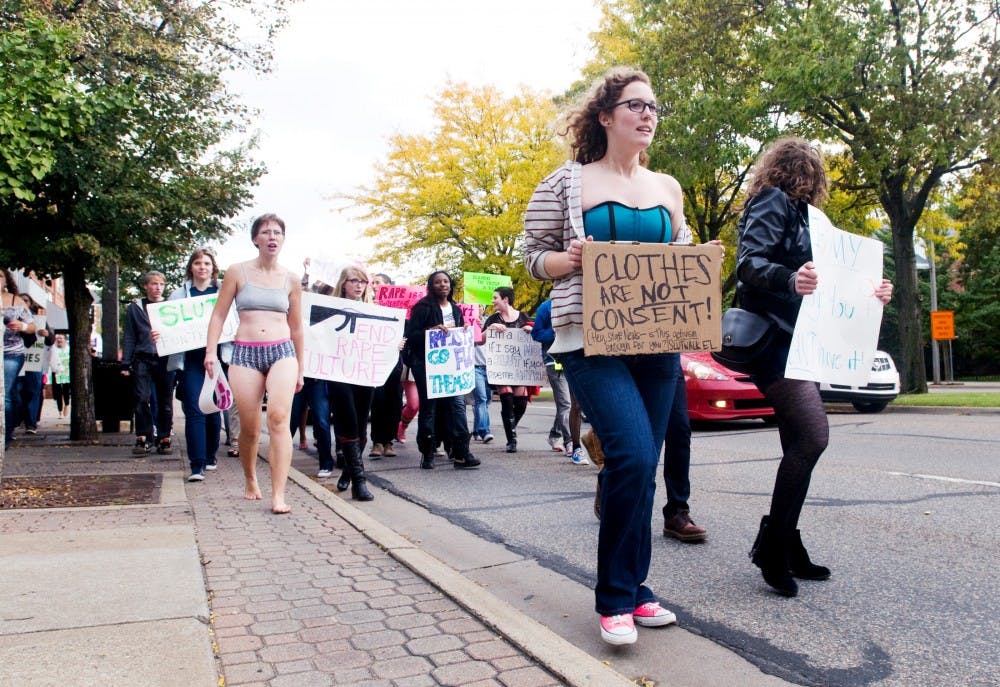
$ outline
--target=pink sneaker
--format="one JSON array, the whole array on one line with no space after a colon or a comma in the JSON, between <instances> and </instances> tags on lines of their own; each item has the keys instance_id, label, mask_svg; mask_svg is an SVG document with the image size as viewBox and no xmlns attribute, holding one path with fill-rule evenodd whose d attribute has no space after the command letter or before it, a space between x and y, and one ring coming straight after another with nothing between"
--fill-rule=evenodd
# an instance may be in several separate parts
<instances>
[{"instance_id":1,"label":"pink sneaker","mask_svg":"<svg viewBox=\"0 0 1000 687\"><path fill-rule=\"evenodd\" d=\"M396 438L399 443L404 444L406 443L406 431L407 425L400 421L398 425Z\"/></svg>"},{"instance_id":2,"label":"pink sneaker","mask_svg":"<svg viewBox=\"0 0 1000 687\"><path fill-rule=\"evenodd\" d=\"M605 616L600 617L601 637L607 643L613 645L622 645L635 643L637 639L638 635L633 622L633 617L630 613L621 615Z\"/></svg>"},{"instance_id":3,"label":"pink sneaker","mask_svg":"<svg viewBox=\"0 0 1000 687\"><path fill-rule=\"evenodd\" d=\"M647 602L636 608L633 614L634 622L640 626L649 627L658 627L676 623L676 617L674 613L664 608L658 602Z\"/></svg>"}]
</instances>

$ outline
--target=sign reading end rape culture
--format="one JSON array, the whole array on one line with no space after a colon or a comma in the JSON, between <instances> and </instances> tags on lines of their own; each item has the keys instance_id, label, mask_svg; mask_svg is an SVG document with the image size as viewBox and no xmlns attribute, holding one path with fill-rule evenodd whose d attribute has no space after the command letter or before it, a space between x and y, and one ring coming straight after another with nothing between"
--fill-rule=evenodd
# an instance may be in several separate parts
<instances>
[{"instance_id":1,"label":"sign reading end rape culture","mask_svg":"<svg viewBox=\"0 0 1000 687\"><path fill-rule=\"evenodd\" d=\"M583 321L585 355L625 355L718 350L721 346L721 268L723 257L723 247L714 244L690 245L585 242L583 252Z\"/></svg>"},{"instance_id":2,"label":"sign reading end rape culture","mask_svg":"<svg viewBox=\"0 0 1000 687\"><path fill-rule=\"evenodd\" d=\"M373 387L382 386L398 362L399 346L403 336L405 311L399 309L313 293L302 293L302 305L304 336L304 376L313 378Z\"/></svg>"},{"instance_id":3,"label":"sign reading end rape culture","mask_svg":"<svg viewBox=\"0 0 1000 687\"><path fill-rule=\"evenodd\" d=\"M542 386L548 383L541 343L534 341L528 333L518 328L509 328L499 331L491 327L485 330L485 342L483 352L486 360L487 380L490 384L501 386Z\"/></svg>"},{"instance_id":4,"label":"sign reading end rape culture","mask_svg":"<svg viewBox=\"0 0 1000 687\"><path fill-rule=\"evenodd\" d=\"M148 303L146 307L152 329L160 333L156 345L158 356L164 356L205 347L207 343L207 335L208 327L218 294L207 295ZM235 307L231 307L223 326L219 342L223 343L234 340L239 323Z\"/></svg>"},{"instance_id":5,"label":"sign reading end rape culture","mask_svg":"<svg viewBox=\"0 0 1000 687\"><path fill-rule=\"evenodd\" d=\"M787 378L859 386L868 384L883 312L883 305L874 294L882 279L883 244L877 240L853 234L836 228L821 210L809 205L808 212L810 236L813 259L819 279L816 291L803 297L792 338L785 374Z\"/></svg>"},{"instance_id":6,"label":"sign reading end rape culture","mask_svg":"<svg viewBox=\"0 0 1000 687\"><path fill-rule=\"evenodd\" d=\"M430 329L425 332L425 361L427 389L427 395L429 399L457 396L471 392L475 388L474 333L471 327L444 329Z\"/></svg>"}]
</instances>

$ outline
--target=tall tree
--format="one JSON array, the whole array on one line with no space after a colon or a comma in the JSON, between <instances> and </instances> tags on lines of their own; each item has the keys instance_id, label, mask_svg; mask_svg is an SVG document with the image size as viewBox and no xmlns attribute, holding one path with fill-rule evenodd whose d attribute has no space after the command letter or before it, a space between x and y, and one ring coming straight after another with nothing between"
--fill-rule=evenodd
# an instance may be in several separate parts
<instances>
[{"instance_id":1,"label":"tall tree","mask_svg":"<svg viewBox=\"0 0 1000 687\"><path fill-rule=\"evenodd\" d=\"M982 0L790 0L778 3L758 0L759 18L750 46L772 103L801 115L817 135L837 140L849 153L859 186L875 194L891 225L896 285L895 295L901 351L900 371L904 391L926 392L926 373L921 341L921 316L913 243L914 233L931 194L947 175L972 168L988 159L985 148L1000 112L997 56L1000 52L1000 9L995 2Z\"/></svg>"},{"instance_id":2,"label":"tall tree","mask_svg":"<svg viewBox=\"0 0 1000 687\"><path fill-rule=\"evenodd\" d=\"M555 106L551 99L526 89L509 98L492 86L477 87L449 81L434 101L435 129L429 134L399 134L389 139L390 151L386 160L376 166L375 183L344 197L363 210L363 220L371 223L364 233L377 240L373 259L392 265L414 264L446 269L456 274L466 271L511 275L519 307L530 311L545 298L546 286L527 277L520 246L524 210L538 182L557 167L566 154L554 137Z\"/></svg>"},{"instance_id":3,"label":"tall tree","mask_svg":"<svg viewBox=\"0 0 1000 687\"><path fill-rule=\"evenodd\" d=\"M245 130L247 112L226 89L221 75L231 68L265 69L269 59L268 45L251 45L240 39L233 15L256 20L269 37L284 20L284 0L230 0L225 8L215 3L179 3L172 0L2 0L0 18L4 31L29 26L36 16L73 39L65 50L46 61L26 61L11 65L29 81L52 70L65 74L75 93L83 94L91 118L84 127L40 137L55 159L49 169L26 185L28 193L0 193L0 217L6 228L0 255L4 262L63 277L71 334L72 415L71 438L96 440L89 344L92 300L87 283L101 280L105 266L113 261L135 269L163 258L175 260L195 243L230 233L227 221L250 200L250 190L264 170L249 157L253 142Z\"/></svg>"}]
</instances>

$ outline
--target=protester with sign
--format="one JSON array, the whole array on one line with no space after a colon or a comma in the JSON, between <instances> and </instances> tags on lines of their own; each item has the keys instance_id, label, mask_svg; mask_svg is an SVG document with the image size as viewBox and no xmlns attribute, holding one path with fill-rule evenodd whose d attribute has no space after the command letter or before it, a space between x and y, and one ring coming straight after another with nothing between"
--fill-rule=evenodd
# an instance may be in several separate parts
<instances>
[{"instance_id":1,"label":"protester with sign","mask_svg":"<svg viewBox=\"0 0 1000 687\"><path fill-rule=\"evenodd\" d=\"M215 470L217 465L216 454L219 447L221 427L221 413L204 414L199 407L198 399L205 379L205 348L198 348L168 356L167 368L177 374L183 411L185 416L185 438L191 472L188 478L189 482L204 481L206 470ZM218 279L219 270L214 254L208 248L198 248L192 253L186 266L185 281L181 286L172 292L168 300L176 300L219 293L220 283ZM231 343L219 344L218 358L227 359L231 356ZM153 331L154 342L159 332Z\"/></svg>"},{"instance_id":2,"label":"protester with sign","mask_svg":"<svg viewBox=\"0 0 1000 687\"><path fill-rule=\"evenodd\" d=\"M52 391L52 395L56 403L59 417L64 418L69 417L70 389L70 351L65 334L57 334L53 345L50 351L50 367Z\"/></svg>"},{"instance_id":3,"label":"protester with sign","mask_svg":"<svg viewBox=\"0 0 1000 687\"><path fill-rule=\"evenodd\" d=\"M349 482L354 500L369 501L375 499L368 488L363 460L363 451L367 436L367 428L374 387L331 381L328 385L333 416L334 427L339 447L343 453L345 466L337 485L338 489L345 490ZM369 277L361 265L352 265L342 270L334 290L334 296L356 301L363 301L368 291Z\"/></svg>"},{"instance_id":4,"label":"protester with sign","mask_svg":"<svg viewBox=\"0 0 1000 687\"><path fill-rule=\"evenodd\" d=\"M0 295L3 314L4 377L5 433L5 447L9 446L13 438L18 406L18 376L25 362L25 347L23 335L34 334L36 327L31 314L18 297L18 289L12 273L7 268L0 268Z\"/></svg>"},{"instance_id":5,"label":"protester with sign","mask_svg":"<svg viewBox=\"0 0 1000 687\"><path fill-rule=\"evenodd\" d=\"M751 553L752 560L761 570L764 580L782 596L796 596L798 588L794 578L824 580L830 576L830 569L812 563L801 539L798 522L815 465L828 444L829 425L816 382L785 378L785 368L802 297L815 291L821 276L813 263L808 209L827 198L827 178L819 151L802 138L781 138L766 149L755 165L742 216L738 224L737 275L737 296L741 308L770 319L775 333L773 347L750 377L774 408L783 454L777 473L769 514L763 517ZM885 305L891 298L892 284L884 279L871 295Z\"/></svg>"},{"instance_id":6,"label":"protester with sign","mask_svg":"<svg viewBox=\"0 0 1000 687\"><path fill-rule=\"evenodd\" d=\"M480 463L469 451L470 434L468 427L463 395L429 399L428 395L425 336L427 331L434 329L446 332L451 328L464 328L463 313L453 299L453 283L449 274L443 271L435 271L427 279L427 295L413 306L411 316L407 323L404 356L408 361L419 393L419 406L417 443L421 456L421 469L434 469L435 427L435 412L448 412L447 423L451 446L453 464L456 469L479 467Z\"/></svg>"},{"instance_id":7,"label":"protester with sign","mask_svg":"<svg viewBox=\"0 0 1000 687\"><path fill-rule=\"evenodd\" d=\"M303 334L299 277L278 263L278 257L285 241L285 222L274 214L264 214L253 221L250 238L259 252L257 258L230 266L218 295L209 326L204 367L209 375L219 363L216 349L230 306L235 302L240 319L229 369L230 383L241 421L239 437L239 454L246 481L244 499L255 500L263 498L256 478L257 452L262 419L261 407L266 390L270 454L268 459L272 485L272 512L276 514L290 513L290 508L285 500L285 489L291 462L292 441L288 426L293 394L303 386Z\"/></svg>"},{"instance_id":8,"label":"protester with sign","mask_svg":"<svg viewBox=\"0 0 1000 687\"><path fill-rule=\"evenodd\" d=\"M22 335L27 355L34 358L34 364L29 367L27 358L18 383L19 391L19 402L18 421L24 425L27 434L37 434L37 427L40 417L42 399L44 387L43 376L46 370L45 344L51 345L50 333L45 329L46 318L45 309L33 301L27 293L20 293L19 297L32 315L36 328L34 333Z\"/></svg>"},{"instance_id":9,"label":"protester with sign","mask_svg":"<svg viewBox=\"0 0 1000 687\"><path fill-rule=\"evenodd\" d=\"M684 227L681 187L673 177L646 170L647 152L663 109L657 102L647 75L638 71L616 68L597 81L570 116L567 129L574 158L540 183L529 203L525 218L525 255L528 272L537 279L554 281L551 297L555 340L548 352L564 366L571 389L602 441L605 457L602 480L596 595L602 639L613 645L635 643L637 636L635 625L660 626L677 621L673 613L658 604L652 591L644 585L649 569L651 546L651 521L657 467L678 376L675 352L624 356L584 355L582 248L585 240L663 243L678 240Z\"/></svg>"},{"instance_id":10,"label":"protester with sign","mask_svg":"<svg viewBox=\"0 0 1000 687\"><path fill-rule=\"evenodd\" d=\"M401 418L402 404L402 362L398 355L396 366L383 385L376 388L373 395L371 410L371 428L370 432L372 447L369 455L373 458L397 456L392 443L396 435ZM377 292L379 287L385 285L393 285L393 281L388 275L377 273L372 276L372 289Z\"/></svg>"},{"instance_id":11,"label":"protester with sign","mask_svg":"<svg viewBox=\"0 0 1000 687\"><path fill-rule=\"evenodd\" d=\"M501 406L501 417L507 442L506 451L511 454L517 451L516 428L527 407L528 401L528 387L522 386L494 385L494 391L499 395ZM492 300L495 312L484 321L484 328L492 328L498 331L510 328L518 328L530 334L532 326L528 317L513 307L514 291L509 287L500 287L494 290Z\"/></svg>"},{"instance_id":12,"label":"protester with sign","mask_svg":"<svg viewBox=\"0 0 1000 687\"><path fill-rule=\"evenodd\" d=\"M136 443L132 454L144 455L152 449L154 434L154 413L151 404L155 394L155 435L157 439L156 449L159 454L172 454L171 441L173 403L174 375L167 367L167 359L158 355L147 308L149 303L157 303L164 300L165 277L160 271L149 271L142 277L142 285L147 296L133 300L126 310L121 364L123 375L132 377L135 402L135 421Z\"/></svg>"}]
</instances>

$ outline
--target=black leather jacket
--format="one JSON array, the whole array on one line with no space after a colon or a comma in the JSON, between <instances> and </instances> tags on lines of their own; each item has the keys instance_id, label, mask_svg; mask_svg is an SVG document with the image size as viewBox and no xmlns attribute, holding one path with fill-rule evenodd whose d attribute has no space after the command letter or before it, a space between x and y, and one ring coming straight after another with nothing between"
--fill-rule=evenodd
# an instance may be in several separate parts
<instances>
[{"instance_id":1,"label":"black leather jacket","mask_svg":"<svg viewBox=\"0 0 1000 687\"><path fill-rule=\"evenodd\" d=\"M784 330L791 333L794 328L802 298L794 291L794 278L796 271L806 262L812 260L807 204L790 198L779 188L768 188L750 199L738 224L738 239L736 265L738 303L742 308L768 317Z\"/></svg>"},{"instance_id":2,"label":"black leather jacket","mask_svg":"<svg viewBox=\"0 0 1000 687\"><path fill-rule=\"evenodd\" d=\"M422 363L425 353L424 333L428 330L445 322L438 301L426 297L415 303L411 311L411 315L405 327L406 345L406 354L410 365ZM465 326L461 309L456 304L451 303L452 313L457 327Z\"/></svg>"}]
</instances>

